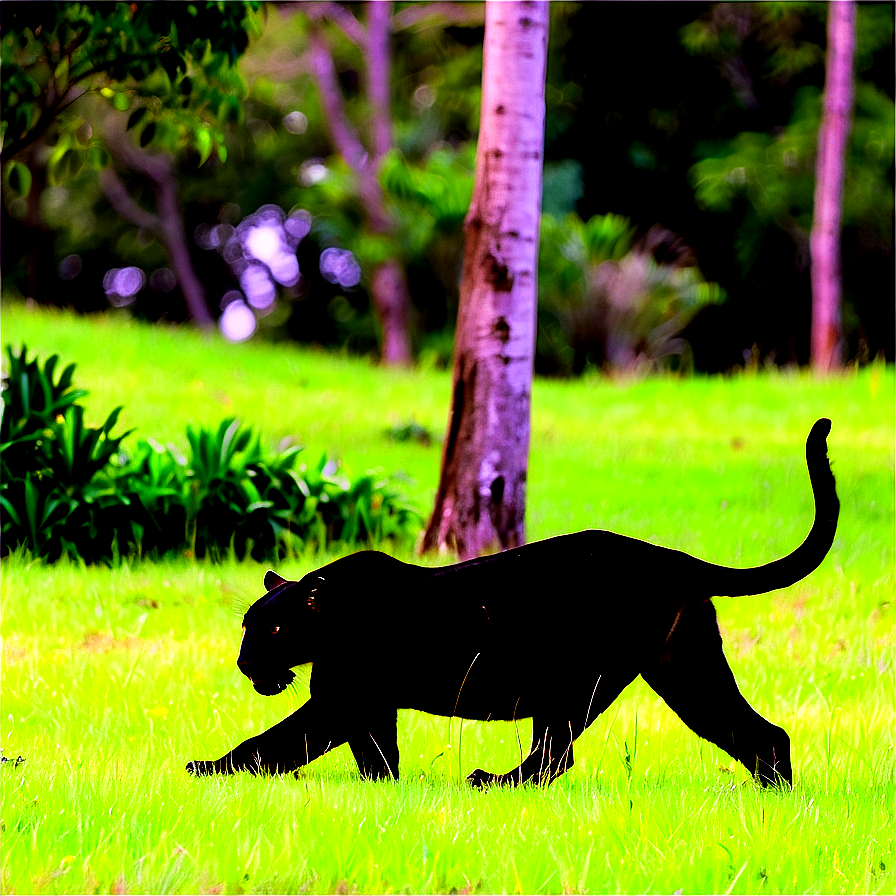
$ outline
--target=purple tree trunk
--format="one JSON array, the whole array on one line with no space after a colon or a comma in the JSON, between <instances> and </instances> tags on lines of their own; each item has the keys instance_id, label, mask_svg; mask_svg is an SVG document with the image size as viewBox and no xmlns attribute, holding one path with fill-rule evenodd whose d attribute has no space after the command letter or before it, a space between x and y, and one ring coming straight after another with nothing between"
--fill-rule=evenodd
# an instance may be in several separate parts
<instances>
[{"instance_id":1,"label":"purple tree trunk","mask_svg":"<svg viewBox=\"0 0 896 896\"><path fill-rule=\"evenodd\" d=\"M387 209L386 199L378 179L379 164L392 145L392 127L390 102L392 2L366 3L366 27L362 27L347 10L335 4L309 4L307 10L314 24L310 37L311 68L317 87L325 122L334 146L357 178L358 189L369 227L373 233L394 237L396 229ZM413 359L410 331L411 299L404 268L399 260L392 258L378 264L371 270L369 279L370 295L382 333L381 354L384 363L393 366L410 365ZM322 19L332 15L363 52L365 94L369 109L367 135L370 151L348 120L332 54L320 25Z\"/></svg>"},{"instance_id":2,"label":"purple tree trunk","mask_svg":"<svg viewBox=\"0 0 896 896\"><path fill-rule=\"evenodd\" d=\"M547 2L490 2L486 4L482 108L473 197L465 223L466 240L454 358L453 398L434 513L423 539L422 550L447 550L466 558L525 543L525 506L537 292L537 261L544 136L544 93L549 12Z\"/></svg>"},{"instance_id":3,"label":"purple tree trunk","mask_svg":"<svg viewBox=\"0 0 896 896\"><path fill-rule=\"evenodd\" d=\"M840 367L842 359L841 294L842 290L840 242L846 149L852 124L856 4L850 0L828 3L827 48L823 110L819 133L813 223L810 238L812 304L811 345L811 364L816 370L827 371Z\"/></svg>"}]
</instances>

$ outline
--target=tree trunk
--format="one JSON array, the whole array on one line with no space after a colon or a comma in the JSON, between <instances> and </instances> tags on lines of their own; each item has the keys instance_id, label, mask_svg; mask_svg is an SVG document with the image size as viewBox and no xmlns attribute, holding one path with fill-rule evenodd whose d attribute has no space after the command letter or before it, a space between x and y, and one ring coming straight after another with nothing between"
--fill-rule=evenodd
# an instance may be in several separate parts
<instances>
[{"instance_id":1,"label":"tree trunk","mask_svg":"<svg viewBox=\"0 0 896 896\"><path fill-rule=\"evenodd\" d=\"M477 150L474 194L465 223L466 243L455 344L452 406L434 512L421 548L453 551L463 559L525 543L525 506L537 293L537 262L544 136L544 92L549 11L547 2L488 2L486 7L481 124Z\"/></svg>"},{"instance_id":2,"label":"tree trunk","mask_svg":"<svg viewBox=\"0 0 896 896\"><path fill-rule=\"evenodd\" d=\"M379 164L392 145L392 124L390 104L392 2L373 2L365 4L366 27L362 29L351 15L334 4L309 4L307 11L311 18L310 47L311 69L332 143L356 177L359 194L369 228L375 234L395 235L395 224L389 214L384 193L378 179ZM408 366L414 361L410 334L411 299L404 268L397 259L390 259L376 266L370 273L370 297L382 332L381 355L384 364L391 366ZM368 150L347 118L332 53L320 25L321 18L338 15L337 21L350 28L348 35L362 50L365 92L369 113L366 132L372 152Z\"/></svg>"},{"instance_id":3,"label":"tree trunk","mask_svg":"<svg viewBox=\"0 0 896 896\"><path fill-rule=\"evenodd\" d=\"M179 201L177 180L172 166L154 183L160 227L159 235L168 255L175 277L183 295L188 312L194 323L203 328L214 326L214 319L209 310L205 288L194 267Z\"/></svg>"},{"instance_id":4,"label":"tree trunk","mask_svg":"<svg viewBox=\"0 0 896 896\"><path fill-rule=\"evenodd\" d=\"M407 366L413 364L413 356L410 339L409 312L411 302L404 269L397 260L390 259L374 267L371 273L370 290L382 331L381 356L384 363L391 366Z\"/></svg>"},{"instance_id":5,"label":"tree trunk","mask_svg":"<svg viewBox=\"0 0 896 896\"><path fill-rule=\"evenodd\" d=\"M157 215L147 211L136 203L111 167L101 173L100 184L109 202L121 216L136 226L149 230L159 237L168 255L170 265L183 296L189 317L201 328L211 328L215 323L209 310L204 287L193 266L178 196L178 185L172 157L162 153L150 153L137 147L125 134L119 119L110 117L106 121L106 143L112 157L121 165L140 174L150 182L156 197Z\"/></svg>"},{"instance_id":6,"label":"tree trunk","mask_svg":"<svg viewBox=\"0 0 896 896\"><path fill-rule=\"evenodd\" d=\"M377 176L382 159L392 147L392 125L390 96L391 64L391 25L393 2L368 2L365 7L366 18L365 43L365 85L370 114L369 139L373 152L366 164L368 171L361 175L370 181L367 191L370 200L365 203L371 230L394 236L395 226L388 214L384 195ZM413 364L413 353L410 336L411 298L404 268L398 260L390 259L374 267L370 276L370 296L382 330L381 355L384 364L391 366L407 366Z\"/></svg>"},{"instance_id":7,"label":"tree trunk","mask_svg":"<svg viewBox=\"0 0 896 896\"><path fill-rule=\"evenodd\" d=\"M810 239L812 300L811 361L813 368L824 372L839 367L842 361L841 294L842 290L840 241L846 148L852 124L856 4L850 0L828 3L826 70L822 117L819 132L813 224Z\"/></svg>"}]
</instances>

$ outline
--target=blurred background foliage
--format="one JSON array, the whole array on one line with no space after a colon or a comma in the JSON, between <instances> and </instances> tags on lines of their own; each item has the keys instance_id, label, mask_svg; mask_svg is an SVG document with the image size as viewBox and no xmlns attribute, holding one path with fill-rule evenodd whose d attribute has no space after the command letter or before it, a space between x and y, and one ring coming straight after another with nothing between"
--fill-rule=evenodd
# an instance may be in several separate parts
<instances>
[{"instance_id":1,"label":"blurred background foliage","mask_svg":"<svg viewBox=\"0 0 896 896\"><path fill-rule=\"evenodd\" d=\"M372 354L381 338L371 304L369 271L386 258L403 265L412 297L411 334L419 363L445 365L450 359L480 103L482 12L479 4L395 4L392 21L391 129L393 145L377 172L393 225L388 231L371 229L352 168L335 151L309 59L311 20L302 4L32 4L2 15L4 163L2 268L5 294L78 309L176 322L190 317L174 241L159 225L164 195L157 180L138 169L145 157L170 159L189 257L211 316L231 338L291 339ZM825 3L652 3L552 4L536 369L568 376L589 369L675 368L720 371L759 360L780 365L808 362L810 298L808 243L824 63ZM846 355L852 361L894 355L893 212L893 4L859 6L855 119L850 142L844 206L843 260ZM348 120L362 131L373 115L365 99L363 46L352 31L364 18L363 4L317 4ZM76 69L79 54L109 29L131 35L103 70ZM44 114L67 81L91 90L44 122ZM250 237L262 226L275 248L267 256ZM110 168L128 195L109 189ZM292 253L301 276L279 262Z\"/></svg>"}]
</instances>

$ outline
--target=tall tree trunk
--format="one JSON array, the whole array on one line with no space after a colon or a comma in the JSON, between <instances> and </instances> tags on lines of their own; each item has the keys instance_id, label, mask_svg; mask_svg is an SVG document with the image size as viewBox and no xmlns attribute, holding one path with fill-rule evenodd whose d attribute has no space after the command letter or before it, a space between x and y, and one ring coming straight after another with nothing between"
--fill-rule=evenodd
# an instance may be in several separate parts
<instances>
[{"instance_id":1,"label":"tall tree trunk","mask_svg":"<svg viewBox=\"0 0 896 896\"><path fill-rule=\"evenodd\" d=\"M465 558L525 543L525 506L537 292L537 262L544 138L544 94L549 13L548 2L488 2L486 6L481 124L477 150L474 194L465 223L466 243L455 344L452 406L434 512L424 537L422 550L449 550Z\"/></svg>"},{"instance_id":2,"label":"tall tree trunk","mask_svg":"<svg viewBox=\"0 0 896 896\"><path fill-rule=\"evenodd\" d=\"M841 295L842 290L840 242L846 149L852 122L854 83L853 65L856 39L855 29L856 5L852 0L828 3L826 70L822 116L819 133L813 223L810 238L812 301L811 347L811 364L818 371L827 371L840 366L842 359Z\"/></svg>"}]
</instances>

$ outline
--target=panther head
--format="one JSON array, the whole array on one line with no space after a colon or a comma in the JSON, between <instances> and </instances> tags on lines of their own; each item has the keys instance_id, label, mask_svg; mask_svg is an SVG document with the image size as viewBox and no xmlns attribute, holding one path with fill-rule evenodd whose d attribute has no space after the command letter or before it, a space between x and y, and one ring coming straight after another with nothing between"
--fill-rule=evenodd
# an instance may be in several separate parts
<instances>
[{"instance_id":1,"label":"panther head","mask_svg":"<svg viewBox=\"0 0 896 896\"><path fill-rule=\"evenodd\" d=\"M296 678L292 668L312 661L318 617L317 595L324 580L319 574L311 573L298 582L286 580L271 570L264 577L266 593L247 610L243 619L243 635L237 662L239 670L249 678L258 694L269 695L281 693Z\"/></svg>"}]
</instances>

